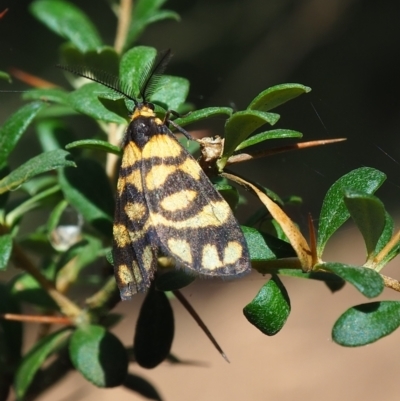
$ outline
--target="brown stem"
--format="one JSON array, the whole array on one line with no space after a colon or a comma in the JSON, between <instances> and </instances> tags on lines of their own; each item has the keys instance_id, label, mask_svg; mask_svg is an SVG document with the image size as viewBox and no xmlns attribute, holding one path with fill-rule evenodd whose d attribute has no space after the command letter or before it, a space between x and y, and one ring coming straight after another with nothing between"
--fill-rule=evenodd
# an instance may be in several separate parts
<instances>
[{"instance_id":1,"label":"brown stem","mask_svg":"<svg viewBox=\"0 0 400 401\"><path fill-rule=\"evenodd\" d=\"M399 281L387 276L381 274L382 279L383 277L385 287L387 287L392 289L398 292L400 292L400 283Z\"/></svg>"},{"instance_id":2,"label":"brown stem","mask_svg":"<svg viewBox=\"0 0 400 401\"><path fill-rule=\"evenodd\" d=\"M247 161L280 153L294 150L298 150L316 146L319 146L339 142L347 140L344 138L336 138L338 139L322 140L312 141L294 144L286 146L261 151L252 153L242 153L229 157L226 165Z\"/></svg>"},{"instance_id":3,"label":"brown stem","mask_svg":"<svg viewBox=\"0 0 400 401\"><path fill-rule=\"evenodd\" d=\"M0 314L0 318L7 320L26 322L40 323L59 324L71 325L73 323L71 319L67 317L57 316L48 316L28 315L24 315L5 313L7 314Z\"/></svg>"},{"instance_id":4,"label":"brown stem","mask_svg":"<svg viewBox=\"0 0 400 401\"><path fill-rule=\"evenodd\" d=\"M41 286L57 304L60 308L61 312L68 317L72 319L78 316L81 312L80 308L74 303L64 295L57 290L52 282L50 281L40 273L23 251L18 245L14 243L13 248L12 255L12 259L17 268L19 268L25 271L31 275Z\"/></svg>"},{"instance_id":5,"label":"brown stem","mask_svg":"<svg viewBox=\"0 0 400 401\"><path fill-rule=\"evenodd\" d=\"M178 289L172 292L175 296L181 303L188 312L193 318L203 331L218 351L227 362L230 363L228 358L210 331L197 313L192 306L186 299L183 295Z\"/></svg>"},{"instance_id":6,"label":"brown stem","mask_svg":"<svg viewBox=\"0 0 400 401\"><path fill-rule=\"evenodd\" d=\"M125 45L131 21L133 2L132 0L121 0L118 15L118 22L116 36L114 44L114 47L117 53L121 53Z\"/></svg>"}]
</instances>

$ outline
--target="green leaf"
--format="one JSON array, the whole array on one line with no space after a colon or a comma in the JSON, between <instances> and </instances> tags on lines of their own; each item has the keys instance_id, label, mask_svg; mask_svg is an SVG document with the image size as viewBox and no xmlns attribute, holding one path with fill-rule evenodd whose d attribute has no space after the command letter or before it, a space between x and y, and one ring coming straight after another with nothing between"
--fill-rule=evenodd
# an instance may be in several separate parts
<instances>
[{"instance_id":1,"label":"green leaf","mask_svg":"<svg viewBox=\"0 0 400 401\"><path fill-rule=\"evenodd\" d=\"M332 337L335 342L341 345L351 347L361 346L375 342L381 338L390 334L400 326L400 301L380 301L356 306L349 309L336 321L332 331Z\"/></svg>"},{"instance_id":2,"label":"green leaf","mask_svg":"<svg viewBox=\"0 0 400 401\"><path fill-rule=\"evenodd\" d=\"M156 291L152 286L147 294L140 311L136 326L136 330L134 340L134 352L137 363L142 367L150 369L155 367L163 361L169 354L174 334L174 321L172 308L167 297L164 292Z\"/></svg>"},{"instance_id":3,"label":"green leaf","mask_svg":"<svg viewBox=\"0 0 400 401\"><path fill-rule=\"evenodd\" d=\"M142 77L146 72L151 62L155 59L157 52L153 47L138 46L129 50L122 56L120 66L120 77L123 87L127 88L126 92L130 92L136 96L139 96L139 84Z\"/></svg>"},{"instance_id":4,"label":"green leaf","mask_svg":"<svg viewBox=\"0 0 400 401\"><path fill-rule=\"evenodd\" d=\"M251 227L241 226L249 250L250 256L251 261L258 261L275 260L276 256L274 252L269 248L263 235L257 230Z\"/></svg>"},{"instance_id":5,"label":"green leaf","mask_svg":"<svg viewBox=\"0 0 400 401\"><path fill-rule=\"evenodd\" d=\"M106 96L112 91L101 84L93 82L85 85L78 89L70 93L68 98L71 106L76 110L97 120L108 122L113 122L119 124L127 124L127 120L104 107L102 103L98 98L104 95Z\"/></svg>"},{"instance_id":6,"label":"green leaf","mask_svg":"<svg viewBox=\"0 0 400 401\"><path fill-rule=\"evenodd\" d=\"M390 215L386 211L385 216L385 226L383 230L382 234L378 242L373 256L375 256L385 247L392 237L394 230L394 224L393 220ZM374 264L374 269L378 272L388 263L395 257L400 253L400 243L397 243L382 259L379 264Z\"/></svg>"},{"instance_id":7,"label":"green leaf","mask_svg":"<svg viewBox=\"0 0 400 401\"><path fill-rule=\"evenodd\" d=\"M38 208L49 202L49 200L54 200L56 194L60 193L60 188L57 184L29 198L25 201L21 203L16 207L9 212L6 217L6 224L11 227L23 216L30 211Z\"/></svg>"},{"instance_id":8,"label":"green leaf","mask_svg":"<svg viewBox=\"0 0 400 401\"><path fill-rule=\"evenodd\" d=\"M277 274L285 276L298 278L309 279L320 281L324 282L332 292L338 291L344 287L345 281L339 277L335 274L316 271L314 273L313 271L306 273L299 269L291 269L279 268L277 271L275 267L273 271Z\"/></svg>"},{"instance_id":9,"label":"green leaf","mask_svg":"<svg viewBox=\"0 0 400 401\"><path fill-rule=\"evenodd\" d=\"M81 159L77 161L77 169L64 169L60 171L60 177L59 182L65 197L72 206L81 213L85 220L105 235L110 237L112 230L112 218L114 211L114 196L108 179L102 166L95 161L90 159Z\"/></svg>"},{"instance_id":10,"label":"green leaf","mask_svg":"<svg viewBox=\"0 0 400 401\"><path fill-rule=\"evenodd\" d=\"M86 325L77 328L71 336L69 347L70 358L75 368L89 381L99 387L108 388L118 386L122 384L126 378L128 366L128 361L127 354L123 345L118 338L101 326L95 325Z\"/></svg>"},{"instance_id":11,"label":"green leaf","mask_svg":"<svg viewBox=\"0 0 400 401\"><path fill-rule=\"evenodd\" d=\"M33 380L35 375L49 356L66 346L70 332L70 328L64 328L43 338L37 343L35 345L22 360L20 365L16 373L14 384L15 391L18 399L23 399L29 387Z\"/></svg>"},{"instance_id":12,"label":"green leaf","mask_svg":"<svg viewBox=\"0 0 400 401\"><path fill-rule=\"evenodd\" d=\"M151 96L149 100L163 107L167 110L177 110L185 101L189 91L190 82L185 78L165 75L162 76L158 85L154 92Z\"/></svg>"},{"instance_id":13,"label":"green leaf","mask_svg":"<svg viewBox=\"0 0 400 401\"><path fill-rule=\"evenodd\" d=\"M178 290L184 287L189 285L196 280L196 276L186 271L179 269L174 269L157 275L155 281L155 286L158 291L171 291Z\"/></svg>"},{"instance_id":14,"label":"green leaf","mask_svg":"<svg viewBox=\"0 0 400 401\"><path fill-rule=\"evenodd\" d=\"M12 82L11 77L9 74L3 71L0 71L0 79L8 81L10 83Z\"/></svg>"},{"instance_id":15,"label":"green leaf","mask_svg":"<svg viewBox=\"0 0 400 401\"><path fill-rule=\"evenodd\" d=\"M24 132L38 113L46 107L46 104L41 102L33 102L22 107L8 119L0 129L0 168L2 168L6 165L8 157Z\"/></svg>"},{"instance_id":16,"label":"green leaf","mask_svg":"<svg viewBox=\"0 0 400 401\"><path fill-rule=\"evenodd\" d=\"M278 120L280 115L254 110L247 110L235 113L226 121L225 128L225 139L224 150L222 159L226 161L229 156L231 156L240 143L247 139L255 130L267 123L273 126Z\"/></svg>"},{"instance_id":17,"label":"green leaf","mask_svg":"<svg viewBox=\"0 0 400 401\"><path fill-rule=\"evenodd\" d=\"M271 110L304 93L307 93L311 91L311 88L300 84L289 83L285 84L282 84L271 87L262 92L249 104L248 109L254 110L267 111Z\"/></svg>"},{"instance_id":18,"label":"green leaf","mask_svg":"<svg viewBox=\"0 0 400 401\"><path fill-rule=\"evenodd\" d=\"M180 19L178 14L172 11L166 10L158 10L164 4L166 0L140 0L135 3L135 7L133 7L133 12L126 42L125 48L128 48L141 34L148 25L152 23L166 19L173 19L178 21Z\"/></svg>"},{"instance_id":19,"label":"green leaf","mask_svg":"<svg viewBox=\"0 0 400 401\"><path fill-rule=\"evenodd\" d=\"M72 3L62 0L36 0L30 5L30 10L34 16L56 34L72 42L80 51L85 52L89 50L95 50L102 45L99 33L88 17L77 7Z\"/></svg>"},{"instance_id":20,"label":"green leaf","mask_svg":"<svg viewBox=\"0 0 400 401\"><path fill-rule=\"evenodd\" d=\"M103 151L103 152L115 154L115 155L120 156L121 154L121 148L117 146L113 145L106 141L90 139L86 140L81 140L72 142L65 146L66 150L77 148L83 148Z\"/></svg>"},{"instance_id":21,"label":"green leaf","mask_svg":"<svg viewBox=\"0 0 400 401\"><path fill-rule=\"evenodd\" d=\"M235 210L238 205L239 201L239 193L236 187L233 187L226 182L213 182L214 188L221 194L224 199L228 204L232 210Z\"/></svg>"},{"instance_id":22,"label":"green leaf","mask_svg":"<svg viewBox=\"0 0 400 401\"><path fill-rule=\"evenodd\" d=\"M328 240L332 235L350 216L343 199L346 191L361 191L367 194L373 194L382 184L386 178L385 174L375 169L367 167L363 167L352 171L344 176L334 183L328 191L323 202L319 219L317 250L317 257L321 258L323 251Z\"/></svg>"},{"instance_id":23,"label":"green leaf","mask_svg":"<svg viewBox=\"0 0 400 401\"><path fill-rule=\"evenodd\" d=\"M269 336L274 335L280 331L285 323L290 313L291 308L288 294L282 283L277 276L273 276L260 290L254 299L249 304L244 307L243 312L248 321L256 327L263 333Z\"/></svg>"},{"instance_id":24,"label":"green leaf","mask_svg":"<svg viewBox=\"0 0 400 401\"><path fill-rule=\"evenodd\" d=\"M0 270L4 270L7 266L10 258L13 245L13 236L10 234L4 234L0 236Z\"/></svg>"},{"instance_id":25,"label":"green leaf","mask_svg":"<svg viewBox=\"0 0 400 401\"><path fill-rule=\"evenodd\" d=\"M23 93L22 98L25 100L40 100L46 102L51 102L65 105L68 104L68 92L63 89L55 88L49 88L45 89L32 89L28 91Z\"/></svg>"},{"instance_id":26,"label":"green leaf","mask_svg":"<svg viewBox=\"0 0 400 401\"><path fill-rule=\"evenodd\" d=\"M233 110L228 107L210 107L191 112L174 120L176 124L182 127L192 123L197 122L201 120L210 118L211 117L226 116L231 117Z\"/></svg>"},{"instance_id":27,"label":"green leaf","mask_svg":"<svg viewBox=\"0 0 400 401\"><path fill-rule=\"evenodd\" d=\"M383 203L375 196L357 192L353 192L347 191L345 194L344 201L347 208L363 236L366 245L368 260L373 254L376 246L385 226L385 209Z\"/></svg>"},{"instance_id":28,"label":"green leaf","mask_svg":"<svg viewBox=\"0 0 400 401\"><path fill-rule=\"evenodd\" d=\"M368 298L372 298L380 295L384 288L384 283L380 274L373 270L368 268L348 265L340 263L327 262L327 263L318 264L314 267L317 269L324 269L336 274L340 277L354 286L359 291Z\"/></svg>"},{"instance_id":29,"label":"green leaf","mask_svg":"<svg viewBox=\"0 0 400 401\"><path fill-rule=\"evenodd\" d=\"M277 129L273 130L267 131L254 135L249 138L245 140L236 147L235 151L237 151L245 148L259 143L271 139L294 138L300 138L303 136L301 132L291 130L283 129Z\"/></svg>"},{"instance_id":30,"label":"green leaf","mask_svg":"<svg viewBox=\"0 0 400 401\"><path fill-rule=\"evenodd\" d=\"M39 174L61 167L76 167L75 163L71 160L69 160L70 154L63 150L60 149L49 152L43 153L29 160L0 181L0 194L9 191L17 189L22 183Z\"/></svg>"}]
</instances>

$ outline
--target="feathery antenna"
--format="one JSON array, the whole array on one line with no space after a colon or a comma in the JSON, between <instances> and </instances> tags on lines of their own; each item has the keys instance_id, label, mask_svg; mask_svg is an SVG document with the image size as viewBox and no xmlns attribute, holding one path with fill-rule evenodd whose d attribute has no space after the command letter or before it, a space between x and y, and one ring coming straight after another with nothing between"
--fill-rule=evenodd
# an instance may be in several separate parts
<instances>
[{"instance_id":1,"label":"feathery antenna","mask_svg":"<svg viewBox=\"0 0 400 401\"><path fill-rule=\"evenodd\" d=\"M157 57L151 62L147 65L139 81L139 89L141 97L144 102L148 99L155 90L168 63L172 57L172 53L170 49L168 49L158 53Z\"/></svg>"}]
</instances>

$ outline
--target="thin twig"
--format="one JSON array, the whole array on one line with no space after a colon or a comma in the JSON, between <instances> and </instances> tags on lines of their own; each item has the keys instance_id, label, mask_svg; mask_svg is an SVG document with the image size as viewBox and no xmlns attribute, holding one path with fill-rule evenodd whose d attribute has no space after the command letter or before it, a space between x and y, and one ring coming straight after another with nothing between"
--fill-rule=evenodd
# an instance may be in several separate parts
<instances>
[{"instance_id":1,"label":"thin twig","mask_svg":"<svg viewBox=\"0 0 400 401\"><path fill-rule=\"evenodd\" d=\"M121 0L118 15L118 22L116 36L115 38L114 47L117 53L121 53L125 45L131 21L133 2L132 0Z\"/></svg>"},{"instance_id":2,"label":"thin twig","mask_svg":"<svg viewBox=\"0 0 400 401\"><path fill-rule=\"evenodd\" d=\"M176 290L172 292L175 296L181 303L188 312L193 318L203 331L218 351L227 362L230 363L229 359L220 346L210 331L197 313L191 305L179 290Z\"/></svg>"},{"instance_id":3,"label":"thin twig","mask_svg":"<svg viewBox=\"0 0 400 401\"><path fill-rule=\"evenodd\" d=\"M247 161L280 153L295 150L305 149L306 148L318 146L330 144L338 142L345 141L347 138L336 138L338 139L322 140L312 141L294 144L290 145L261 151L252 153L242 153L229 157L226 165Z\"/></svg>"},{"instance_id":4,"label":"thin twig","mask_svg":"<svg viewBox=\"0 0 400 401\"><path fill-rule=\"evenodd\" d=\"M397 280L387 276L381 274L382 279L383 277L385 287L391 288L392 289L398 292L400 292L400 282Z\"/></svg>"},{"instance_id":5,"label":"thin twig","mask_svg":"<svg viewBox=\"0 0 400 401\"><path fill-rule=\"evenodd\" d=\"M71 319L67 317L57 316L50 316L28 315L24 315L5 313L7 314L0 314L0 318L6 320L18 321L25 322L42 323L57 324L61 324L70 325L73 323Z\"/></svg>"},{"instance_id":6,"label":"thin twig","mask_svg":"<svg viewBox=\"0 0 400 401\"><path fill-rule=\"evenodd\" d=\"M13 248L12 255L12 259L17 268L19 268L25 271L35 278L44 290L46 290L49 295L56 303L60 308L61 312L68 317L72 319L76 317L81 313L81 309L77 305L64 295L57 290L52 282L42 275L38 269L34 266L30 260L19 246L19 245L14 243Z\"/></svg>"}]
</instances>

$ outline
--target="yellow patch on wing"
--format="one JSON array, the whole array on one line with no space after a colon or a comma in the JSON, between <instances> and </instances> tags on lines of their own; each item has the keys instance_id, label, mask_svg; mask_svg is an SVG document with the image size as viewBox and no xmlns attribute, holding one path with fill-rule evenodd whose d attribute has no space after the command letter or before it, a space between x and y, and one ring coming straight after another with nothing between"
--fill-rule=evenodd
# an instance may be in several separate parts
<instances>
[{"instance_id":1,"label":"yellow patch on wing","mask_svg":"<svg viewBox=\"0 0 400 401\"><path fill-rule=\"evenodd\" d=\"M186 241L182 239L180 239L170 238L167 243L169 248L172 253L180 258L185 262L189 264L193 262L191 249L190 244Z\"/></svg>"},{"instance_id":2,"label":"yellow patch on wing","mask_svg":"<svg viewBox=\"0 0 400 401\"><path fill-rule=\"evenodd\" d=\"M131 141L125 146L121 164L121 167L124 168L134 165L137 160L140 160L142 152L141 151L137 145L132 141Z\"/></svg>"},{"instance_id":3,"label":"yellow patch on wing","mask_svg":"<svg viewBox=\"0 0 400 401\"><path fill-rule=\"evenodd\" d=\"M221 261L219 257L217 248L215 245L207 244L203 247L202 256L202 268L208 270L214 270L219 268L223 266Z\"/></svg>"},{"instance_id":4,"label":"yellow patch on wing","mask_svg":"<svg viewBox=\"0 0 400 401\"><path fill-rule=\"evenodd\" d=\"M116 271L120 283L125 286L129 285L132 281L136 281L133 273L135 270L132 271L127 265L123 264L124 265L119 265Z\"/></svg>"},{"instance_id":5,"label":"yellow patch on wing","mask_svg":"<svg viewBox=\"0 0 400 401\"><path fill-rule=\"evenodd\" d=\"M193 179L198 180L200 179L201 169L199 165L194 159L190 158L186 158L183 163L176 167L192 177Z\"/></svg>"},{"instance_id":6,"label":"yellow patch on wing","mask_svg":"<svg viewBox=\"0 0 400 401\"><path fill-rule=\"evenodd\" d=\"M176 171L177 167L170 165L154 165L151 169L147 174L145 178L146 188L149 190L153 190L158 188L163 185L170 175Z\"/></svg>"},{"instance_id":7,"label":"yellow patch on wing","mask_svg":"<svg viewBox=\"0 0 400 401\"><path fill-rule=\"evenodd\" d=\"M235 263L242 257L243 249L242 245L239 242L235 241L229 241L227 245L224 250L224 254L223 261L224 265L229 264L233 264Z\"/></svg>"},{"instance_id":8,"label":"yellow patch on wing","mask_svg":"<svg viewBox=\"0 0 400 401\"><path fill-rule=\"evenodd\" d=\"M128 230L124 224L119 224L115 223L113 226L113 233L115 241L117 247L122 248L129 244L130 244L131 240L130 234Z\"/></svg>"},{"instance_id":9,"label":"yellow patch on wing","mask_svg":"<svg viewBox=\"0 0 400 401\"><path fill-rule=\"evenodd\" d=\"M184 189L171 195L165 197L160 201L160 205L164 210L172 212L185 209L190 206L197 196L197 192L192 190Z\"/></svg>"},{"instance_id":10,"label":"yellow patch on wing","mask_svg":"<svg viewBox=\"0 0 400 401\"><path fill-rule=\"evenodd\" d=\"M176 229L192 228L195 229L213 226L214 227L219 227L229 219L231 213L229 207L225 201L214 201L209 204L204 206L196 215L185 220L177 221L166 219L163 215L156 213L150 213L150 218L154 226L159 226L172 227Z\"/></svg>"},{"instance_id":11,"label":"yellow patch on wing","mask_svg":"<svg viewBox=\"0 0 400 401\"><path fill-rule=\"evenodd\" d=\"M124 210L126 214L131 221L137 221L141 219L145 216L147 209L147 208L143 203L139 203L129 202L125 205Z\"/></svg>"},{"instance_id":12,"label":"yellow patch on wing","mask_svg":"<svg viewBox=\"0 0 400 401\"><path fill-rule=\"evenodd\" d=\"M169 158L173 158L181 156L182 152L182 148L180 144L176 142L164 134L159 134L153 136L144 147L142 153L143 159L150 159L156 156L163 159Z\"/></svg>"},{"instance_id":13,"label":"yellow patch on wing","mask_svg":"<svg viewBox=\"0 0 400 401\"><path fill-rule=\"evenodd\" d=\"M142 192L143 190L141 173L139 169L135 169L129 174L125 177L120 177L118 181L117 188L117 190L120 197L128 184L132 185L133 186L138 190L136 191Z\"/></svg>"}]
</instances>

